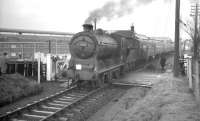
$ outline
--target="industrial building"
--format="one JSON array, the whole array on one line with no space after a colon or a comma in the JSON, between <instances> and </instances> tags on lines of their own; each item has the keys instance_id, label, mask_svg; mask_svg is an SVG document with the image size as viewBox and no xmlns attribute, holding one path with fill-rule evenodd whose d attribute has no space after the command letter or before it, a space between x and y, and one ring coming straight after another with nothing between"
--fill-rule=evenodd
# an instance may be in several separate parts
<instances>
[{"instance_id":1,"label":"industrial building","mask_svg":"<svg viewBox=\"0 0 200 121\"><path fill-rule=\"evenodd\" d=\"M45 78L46 81L46 79L51 80L53 76L54 77L57 70L56 68L57 68L58 63L54 62L53 61L53 57L65 57L66 59L66 55L69 53L68 44L69 40L70 42L71 36L74 34L67 33L43 31L18 30L13 30L15 29L10 30L6 29L0 29L0 56L3 56L4 53L7 53L7 73L20 73L25 76L29 76L36 77L38 76L38 57L40 60L41 76Z\"/></svg>"}]
</instances>

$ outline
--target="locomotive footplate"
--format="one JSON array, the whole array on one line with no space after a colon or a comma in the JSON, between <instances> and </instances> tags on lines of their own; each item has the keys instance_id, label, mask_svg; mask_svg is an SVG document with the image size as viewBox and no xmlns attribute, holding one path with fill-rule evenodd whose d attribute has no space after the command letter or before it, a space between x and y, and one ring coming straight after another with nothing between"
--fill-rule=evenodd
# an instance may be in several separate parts
<instances>
[{"instance_id":1,"label":"locomotive footplate","mask_svg":"<svg viewBox=\"0 0 200 121\"><path fill-rule=\"evenodd\" d=\"M98 71L98 75L99 74L113 70L118 68L124 65L125 64L121 64L114 66L104 69L100 69L102 70Z\"/></svg>"}]
</instances>

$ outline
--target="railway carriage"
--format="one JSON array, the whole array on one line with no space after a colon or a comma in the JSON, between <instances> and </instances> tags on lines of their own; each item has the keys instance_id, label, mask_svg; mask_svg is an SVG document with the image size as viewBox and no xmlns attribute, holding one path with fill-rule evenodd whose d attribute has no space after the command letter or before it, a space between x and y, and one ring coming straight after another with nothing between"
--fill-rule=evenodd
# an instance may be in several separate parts
<instances>
[{"instance_id":1,"label":"railway carriage","mask_svg":"<svg viewBox=\"0 0 200 121\"><path fill-rule=\"evenodd\" d=\"M117 78L125 72L135 69L138 65L142 64L157 54L166 51L170 50L163 50L162 52L160 47L158 50L156 43L147 41L139 40L135 35L134 31L134 27L131 27L131 30L121 31L117 31L110 34L107 33L101 29L93 30L93 26L90 24L83 24L84 31L78 33L73 36L69 44L70 52L72 56L69 65L67 72L68 77L72 79L74 84L89 83L94 86L95 85L101 86L104 82L110 82Z\"/></svg>"}]
</instances>

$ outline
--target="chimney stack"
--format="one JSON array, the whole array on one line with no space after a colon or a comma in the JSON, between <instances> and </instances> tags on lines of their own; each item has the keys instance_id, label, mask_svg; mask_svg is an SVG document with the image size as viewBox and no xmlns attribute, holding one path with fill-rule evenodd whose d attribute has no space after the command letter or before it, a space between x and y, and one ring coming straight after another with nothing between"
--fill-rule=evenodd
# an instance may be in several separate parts
<instances>
[{"instance_id":1,"label":"chimney stack","mask_svg":"<svg viewBox=\"0 0 200 121\"><path fill-rule=\"evenodd\" d=\"M83 24L83 29L85 32L89 32L93 31L93 25L91 24Z\"/></svg>"}]
</instances>

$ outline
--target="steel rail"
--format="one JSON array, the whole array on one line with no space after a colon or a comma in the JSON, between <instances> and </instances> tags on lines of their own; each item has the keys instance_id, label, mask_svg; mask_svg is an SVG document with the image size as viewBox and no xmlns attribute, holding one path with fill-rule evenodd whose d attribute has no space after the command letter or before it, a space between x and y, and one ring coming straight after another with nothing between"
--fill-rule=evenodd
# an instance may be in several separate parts
<instances>
[{"instance_id":1,"label":"steel rail","mask_svg":"<svg viewBox=\"0 0 200 121\"><path fill-rule=\"evenodd\" d=\"M19 108L18 108L15 110L10 112L6 112L8 113L0 116L0 121L6 121L12 117L12 115L21 113L22 112L30 108L35 106L40 105L40 104L45 102L52 98L54 98L63 94L72 90L76 88L77 87L71 87L71 88L61 91L60 92L55 94L56 95L52 95L48 97L45 97L45 98L38 100L40 101L34 101L33 103L29 104L26 105L26 106Z\"/></svg>"},{"instance_id":2,"label":"steel rail","mask_svg":"<svg viewBox=\"0 0 200 121\"><path fill-rule=\"evenodd\" d=\"M58 114L64 110L68 109L66 108L71 108L78 103L79 103L90 96L94 94L100 90L106 87L107 86L100 88L99 88L91 92L85 96L76 101L75 101L69 105L67 105L61 109L52 114L45 118L39 121L49 121L50 119Z\"/></svg>"}]
</instances>

